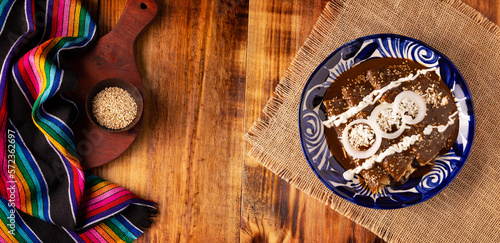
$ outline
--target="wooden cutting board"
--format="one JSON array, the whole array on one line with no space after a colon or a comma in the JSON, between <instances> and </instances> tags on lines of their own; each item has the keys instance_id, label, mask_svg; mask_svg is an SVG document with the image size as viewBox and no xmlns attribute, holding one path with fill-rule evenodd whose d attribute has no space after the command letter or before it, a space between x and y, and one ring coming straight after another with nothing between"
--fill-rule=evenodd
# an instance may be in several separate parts
<instances>
[{"instance_id":1,"label":"wooden cutting board","mask_svg":"<svg viewBox=\"0 0 500 243\"><path fill-rule=\"evenodd\" d=\"M76 57L71 63L72 68L77 74L79 79L77 88L68 94L80 105L80 114L74 130L76 145L83 169L91 169L111 162L119 156L131 145L138 135L142 125L142 119L129 130L122 132L110 132L98 127L91 122L85 111L86 98L91 88L102 80L111 79L122 79L134 85L139 91L146 103L145 93L135 60L135 42L138 36L149 24L157 14L157 3L153 0L129 0L116 26L106 35L96 41L95 45L80 56Z\"/></svg>"}]
</instances>

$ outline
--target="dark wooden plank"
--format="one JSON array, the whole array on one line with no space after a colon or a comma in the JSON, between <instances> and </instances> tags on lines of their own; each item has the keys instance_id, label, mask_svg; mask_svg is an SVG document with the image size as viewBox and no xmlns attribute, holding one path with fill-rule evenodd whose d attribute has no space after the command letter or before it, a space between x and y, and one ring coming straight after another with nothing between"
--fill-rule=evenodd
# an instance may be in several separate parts
<instances>
[{"instance_id":1,"label":"dark wooden plank","mask_svg":"<svg viewBox=\"0 0 500 243\"><path fill-rule=\"evenodd\" d=\"M137 45L144 51L139 55L144 65L143 74L147 81L150 99L149 114L147 121L148 132L143 141L147 155L143 157L132 156L132 161L143 160L142 166L149 166L149 174L154 180L146 197L160 202L160 216L156 224L140 242L197 241L234 242L239 240L241 177L243 135L247 25L247 3L243 1L173 1L159 2L161 10L157 22L152 26L150 38Z\"/></svg>"}]
</instances>

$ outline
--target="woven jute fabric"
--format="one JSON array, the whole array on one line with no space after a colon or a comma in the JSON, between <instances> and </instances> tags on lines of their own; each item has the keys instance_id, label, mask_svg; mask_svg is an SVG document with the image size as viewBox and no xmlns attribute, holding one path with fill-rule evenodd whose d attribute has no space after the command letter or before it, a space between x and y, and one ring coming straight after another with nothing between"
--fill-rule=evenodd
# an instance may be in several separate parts
<instances>
[{"instance_id":1,"label":"woven jute fabric","mask_svg":"<svg viewBox=\"0 0 500 243\"><path fill-rule=\"evenodd\" d=\"M253 125L244 138L251 144L249 155L285 180L311 196L329 205L335 210L370 230L386 241L393 242L500 242L500 43L500 28L485 18L469 6L457 0L338 0L329 2L309 37L297 54L275 91L275 95L264 108L264 116ZM357 206L335 195L318 179L309 166L302 153L298 130L298 109L301 93L308 79L318 65L331 53L345 43L359 37L378 33L393 33L407 36L421 40L438 50L450 58L462 73L471 90L476 114L476 127L474 144L469 158L462 170L451 184L436 196L422 203L401 209L389 210L376 210Z\"/></svg>"}]
</instances>

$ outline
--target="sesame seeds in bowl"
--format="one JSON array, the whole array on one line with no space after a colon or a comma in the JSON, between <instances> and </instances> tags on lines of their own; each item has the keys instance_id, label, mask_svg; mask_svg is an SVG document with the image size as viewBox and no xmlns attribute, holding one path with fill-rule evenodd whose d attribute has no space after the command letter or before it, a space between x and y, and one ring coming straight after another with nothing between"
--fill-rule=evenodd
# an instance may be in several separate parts
<instances>
[{"instance_id":1,"label":"sesame seeds in bowl","mask_svg":"<svg viewBox=\"0 0 500 243\"><path fill-rule=\"evenodd\" d=\"M137 105L134 99L130 93L123 89L118 87L107 87L98 93L92 100L92 113L98 123L103 126L110 129L122 129L131 124L137 114Z\"/></svg>"},{"instance_id":2,"label":"sesame seeds in bowl","mask_svg":"<svg viewBox=\"0 0 500 243\"><path fill-rule=\"evenodd\" d=\"M135 86L125 80L117 79L107 79L96 84L91 90L87 96L86 105L87 114L92 123L102 129L108 132L122 132L130 129L139 121L143 110L143 101L140 93Z\"/></svg>"}]
</instances>

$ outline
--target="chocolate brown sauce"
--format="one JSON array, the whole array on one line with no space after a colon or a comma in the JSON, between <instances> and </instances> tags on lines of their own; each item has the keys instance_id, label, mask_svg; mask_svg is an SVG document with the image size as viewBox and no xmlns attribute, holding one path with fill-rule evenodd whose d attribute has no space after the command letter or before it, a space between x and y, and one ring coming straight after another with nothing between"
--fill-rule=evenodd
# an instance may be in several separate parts
<instances>
[{"instance_id":1,"label":"chocolate brown sauce","mask_svg":"<svg viewBox=\"0 0 500 243\"><path fill-rule=\"evenodd\" d=\"M346 71L335 80L329 88L322 100L343 99L342 88L348 85L352 85L355 79L359 82L359 75L364 74L370 69L379 68L383 68L405 64L409 66L410 70L400 70L404 78L410 74L415 74L417 70L427 69L429 68L410 60L394 58L374 58L360 63ZM422 122L424 124L433 124L433 122L440 124L446 124L448 121L448 115L457 110L453 97L449 89L444 82L440 81L436 86L437 90L450 99L447 105L440 109L434 109L431 105L427 104L427 115ZM347 170L357 167L344 151L340 141L341 134L337 134L336 128L329 128L325 126L325 134L326 140L332 154L341 166ZM442 154L448 151L456 139L458 132L458 118L454 124L449 127L442 133L447 140L442 148L434 148ZM414 166L417 170L412 175L412 177L418 177L424 175L432 169L432 165L426 165L424 166ZM411 86L415 87L415 83L410 82L401 84L396 90L410 89ZM357 86L361 85L372 90L375 88L367 81L356 84ZM439 76L434 72L430 72L429 75L434 80L438 80ZM406 156L412 152L408 150L399 155ZM447 110L443 115L443 109Z\"/></svg>"}]
</instances>

